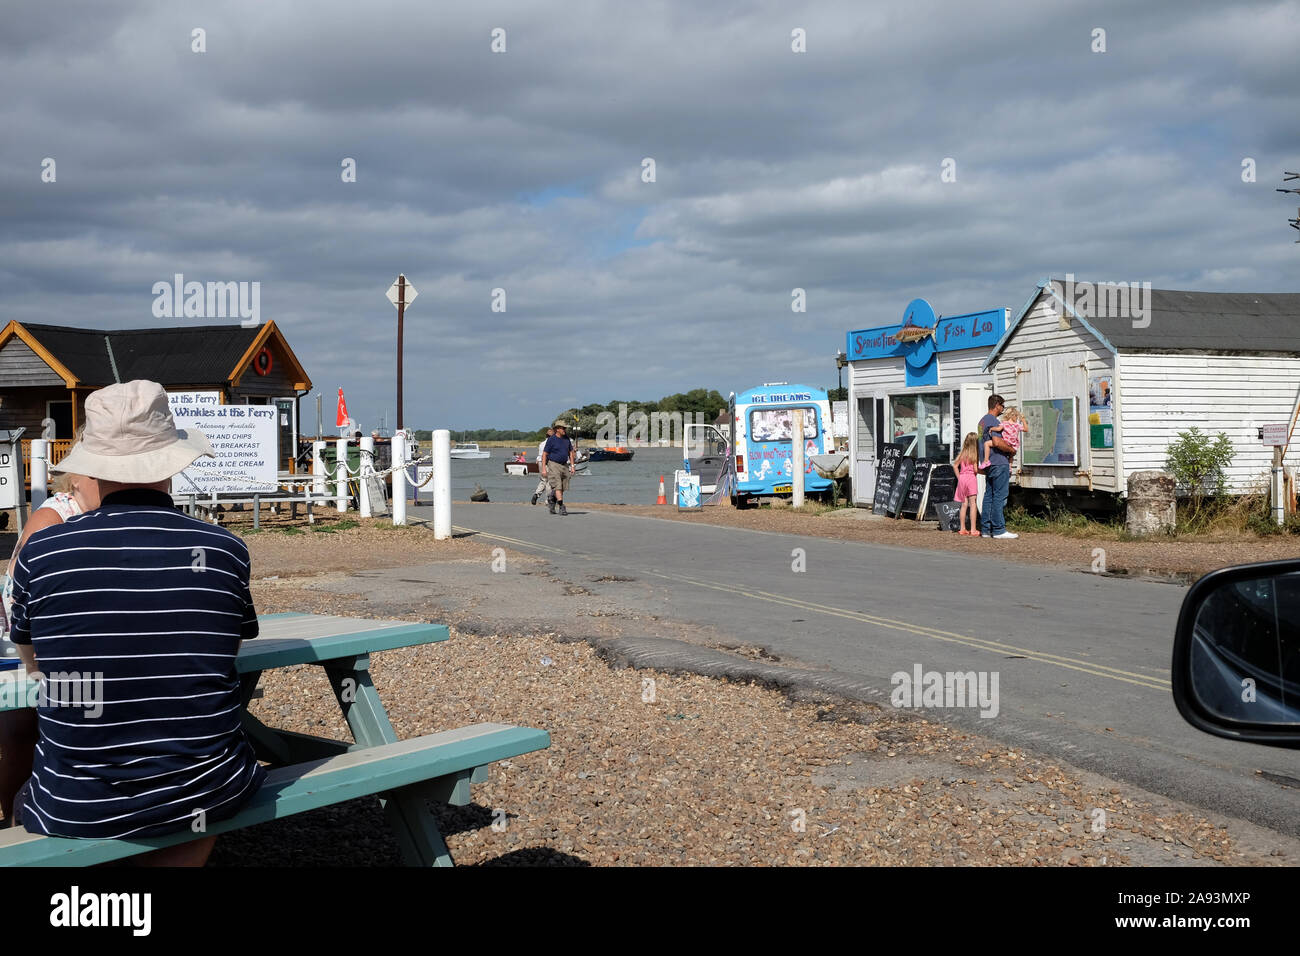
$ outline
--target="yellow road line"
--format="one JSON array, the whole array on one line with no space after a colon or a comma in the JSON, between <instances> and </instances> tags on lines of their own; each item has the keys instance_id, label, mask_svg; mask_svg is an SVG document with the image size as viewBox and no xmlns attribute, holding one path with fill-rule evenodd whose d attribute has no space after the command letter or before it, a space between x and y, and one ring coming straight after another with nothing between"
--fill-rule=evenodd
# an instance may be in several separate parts
<instances>
[{"instance_id":1,"label":"yellow road line","mask_svg":"<svg viewBox=\"0 0 1300 956\"><path fill-rule=\"evenodd\" d=\"M797 609L830 615L916 635L1000 654L1013 650L1018 655L1031 660L1156 690L1167 691L1170 684L1163 679L1084 662L1071 663L1072 659L1024 648L1016 648L948 632L821 604L814 604L759 591L750 591L732 586L696 580L658 572L648 572L655 576L720 591L741 595L756 600L786 605Z\"/></svg>"},{"instance_id":2,"label":"yellow road line","mask_svg":"<svg viewBox=\"0 0 1300 956\"><path fill-rule=\"evenodd\" d=\"M1003 655L1012 653L1035 661L1164 692L1170 689L1170 680L996 641L988 640L824 604L814 603L768 592L701 580L664 572L649 571L645 573L664 579L768 602L846 619ZM453 530L478 535L518 546L533 548L557 554L573 554L565 550L506 536L454 526Z\"/></svg>"},{"instance_id":3,"label":"yellow road line","mask_svg":"<svg viewBox=\"0 0 1300 956\"><path fill-rule=\"evenodd\" d=\"M1032 654L1047 658L1052 658L1059 662L1076 664L1142 680L1158 682L1170 687L1170 680L1155 675L1138 673L1104 665L1092 661L1073 658L1034 649L1030 649L982 638L973 638L959 634L921 626L926 630L930 631L937 636L941 635L964 641L975 642L999 653L1009 652L1028 655ZM800 606L810 610L817 610L821 605L767 592L758 592L774 598L795 602ZM847 611L861 615L873 623L900 625L908 623L859 612Z\"/></svg>"},{"instance_id":4,"label":"yellow road line","mask_svg":"<svg viewBox=\"0 0 1300 956\"><path fill-rule=\"evenodd\" d=\"M453 531L478 535L483 537L508 543L542 550L558 554L570 554L570 552L560 549L506 536L453 525Z\"/></svg>"}]
</instances>

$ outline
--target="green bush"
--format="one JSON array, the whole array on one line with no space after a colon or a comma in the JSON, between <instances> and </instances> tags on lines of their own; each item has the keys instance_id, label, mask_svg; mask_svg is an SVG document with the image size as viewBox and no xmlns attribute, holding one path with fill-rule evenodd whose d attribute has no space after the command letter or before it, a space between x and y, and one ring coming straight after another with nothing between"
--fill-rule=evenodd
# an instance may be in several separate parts
<instances>
[{"instance_id":1,"label":"green bush","mask_svg":"<svg viewBox=\"0 0 1300 956\"><path fill-rule=\"evenodd\" d=\"M1201 510L1205 497L1218 498L1225 492L1227 470L1236 453L1228 436L1222 432L1213 437L1194 426L1184 432L1179 432L1177 439L1167 447L1165 468L1190 499L1190 517L1193 521Z\"/></svg>"}]
</instances>

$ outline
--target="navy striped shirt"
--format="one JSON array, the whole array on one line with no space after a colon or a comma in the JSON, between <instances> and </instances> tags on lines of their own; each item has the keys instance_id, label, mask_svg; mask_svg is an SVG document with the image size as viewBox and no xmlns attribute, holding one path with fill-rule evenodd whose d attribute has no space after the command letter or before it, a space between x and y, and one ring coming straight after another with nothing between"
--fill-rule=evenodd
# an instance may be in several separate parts
<instances>
[{"instance_id":1,"label":"navy striped shirt","mask_svg":"<svg viewBox=\"0 0 1300 956\"><path fill-rule=\"evenodd\" d=\"M31 535L14 564L13 642L32 645L46 684L39 704L39 740L23 822L28 831L68 837L99 838L141 837L192 829L201 834L200 822L233 816L260 785L265 774L241 728L240 687L235 662L240 640L256 637L259 628L249 589L250 563L246 545L232 533L179 513L167 494L145 488L108 494L100 508Z\"/></svg>"}]
</instances>

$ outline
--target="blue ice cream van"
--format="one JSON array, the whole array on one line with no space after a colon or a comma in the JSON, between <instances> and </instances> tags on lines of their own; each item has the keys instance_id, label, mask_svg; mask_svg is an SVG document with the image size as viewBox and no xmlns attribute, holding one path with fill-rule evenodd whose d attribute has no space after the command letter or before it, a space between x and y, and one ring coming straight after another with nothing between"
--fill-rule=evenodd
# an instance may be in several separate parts
<instances>
[{"instance_id":1,"label":"blue ice cream van","mask_svg":"<svg viewBox=\"0 0 1300 956\"><path fill-rule=\"evenodd\" d=\"M804 490L809 495L830 493L832 481L817 474L812 467L811 456L834 452L834 441L830 431L830 404L826 391L788 383L768 383L729 397L730 442L735 466L735 482L732 500L735 507L743 507L756 498L791 495L792 489L793 446L792 441L794 409L804 409Z\"/></svg>"}]
</instances>

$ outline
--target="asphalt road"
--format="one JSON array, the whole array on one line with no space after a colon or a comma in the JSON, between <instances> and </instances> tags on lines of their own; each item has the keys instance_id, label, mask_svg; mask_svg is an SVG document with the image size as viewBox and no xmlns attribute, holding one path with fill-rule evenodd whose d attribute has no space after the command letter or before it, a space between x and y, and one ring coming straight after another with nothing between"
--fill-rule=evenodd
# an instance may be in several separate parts
<instances>
[{"instance_id":1,"label":"asphalt road","mask_svg":"<svg viewBox=\"0 0 1300 956\"><path fill-rule=\"evenodd\" d=\"M1174 624L1186 589L1174 585L931 552L582 510L576 503L567 517L550 516L542 506L456 503L453 524L546 559L559 573L624 575L653 583L654 613L732 635L734 639L867 681L888 701L895 672L970 671L998 673L999 713L984 719L976 708L931 710L924 716L1022 746L1167 796L1300 837L1300 752L1229 742L1195 731L1179 717L1170 694L1169 671ZM412 515L431 520L431 508L418 508ZM806 571L792 570L798 560L800 548Z\"/></svg>"}]
</instances>

